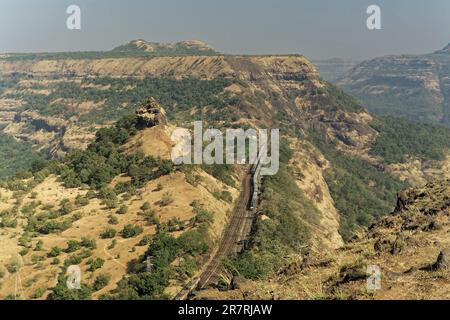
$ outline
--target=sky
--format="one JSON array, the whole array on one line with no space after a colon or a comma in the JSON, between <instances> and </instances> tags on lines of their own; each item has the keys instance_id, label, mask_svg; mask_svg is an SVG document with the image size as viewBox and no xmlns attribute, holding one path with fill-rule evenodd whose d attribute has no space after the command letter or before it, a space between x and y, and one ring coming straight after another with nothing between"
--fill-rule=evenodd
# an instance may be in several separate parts
<instances>
[{"instance_id":1,"label":"sky","mask_svg":"<svg viewBox=\"0 0 450 320\"><path fill-rule=\"evenodd\" d=\"M235 54L302 54L312 59L340 58L360 60L388 54L419 54L432 52L442 48L450 42L450 0L125 0L0 0L0 52L40 52L106 50L138 38L158 42L173 42L192 39L204 40L220 52ZM381 30L368 30L366 26L367 15L366 10L369 5L378 5L381 9ZM74 4L81 8L81 30L70 30L66 28L67 7Z\"/></svg>"}]
</instances>

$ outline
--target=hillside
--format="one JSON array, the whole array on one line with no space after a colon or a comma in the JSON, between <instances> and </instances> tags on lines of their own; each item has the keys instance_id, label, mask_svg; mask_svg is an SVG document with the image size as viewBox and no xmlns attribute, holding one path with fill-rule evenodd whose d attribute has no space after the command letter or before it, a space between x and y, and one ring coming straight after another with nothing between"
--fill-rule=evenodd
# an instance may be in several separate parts
<instances>
[{"instance_id":1,"label":"hillside","mask_svg":"<svg viewBox=\"0 0 450 320\"><path fill-rule=\"evenodd\" d=\"M229 291L222 292L212 289L198 292L195 299L331 299L396 300L449 299L449 243L448 239L450 207L449 197L450 189L450 180L443 180L430 183L420 188L408 189L399 195L397 207L392 214L373 225L339 250L332 252L313 252L306 256L299 256L295 262L279 271L270 281L248 281L236 275ZM378 266L381 272L380 288L372 290L367 288L367 280L370 274L367 266Z\"/></svg>"},{"instance_id":2,"label":"hillside","mask_svg":"<svg viewBox=\"0 0 450 320\"><path fill-rule=\"evenodd\" d=\"M449 46L443 49L430 54L422 55L410 55L386 56L363 62L352 69L344 76L336 82L342 88L362 101L369 111L382 115L398 116L415 121L450 126L450 55Z\"/></svg>"},{"instance_id":3,"label":"hillside","mask_svg":"<svg viewBox=\"0 0 450 320\"><path fill-rule=\"evenodd\" d=\"M116 288L118 282L130 272L130 265L136 264L155 238L163 236L182 241L184 246L191 246L188 253L176 254L177 265L163 267L177 276L159 280L161 288L151 293L156 297L175 294L184 281L196 273L226 224L233 201L239 193L237 187L227 185L199 168L184 170L172 167L170 159L170 134L173 127L167 125L159 118L153 125L137 131L130 122L132 118L118 123L114 128L99 131L96 139L86 151L80 151L67 157L65 163L55 163L45 166L27 178L4 181L1 190L1 240L4 245L0 250L1 298L26 298L77 299L96 298ZM83 291L70 291L65 290L65 269L74 263L81 266ZM148 136L161 138L153 143L152 148L141 147ZM228 181L238 181L240 173L236 171ZM118 140L125 134L130 136L124 140ZM160 107L152 103L149 108Z\"/></svg>"},{"instance_id":4,"label":"hillside","mask_svg":"<svg viewBox=\"0 0 450 320\"><path fill-rule=\"evenodd\" d=\"M225 263L251 281L269 283L279 271L294 262L301 256L343 248L362 228L370 226L394 209L398 192L410 185L420 185L436 178L449 177L450 158L448 140L450 129L401 121L371 115L353 98L321 78L315 66L302 56L232 56L216 55L119 56L72 57L69 52L64 56L0 58L0 118L5 136L52 161L23 164L21 173L3 182L2 240L9 244L0 255L5 269L1 293L4 297L14 295L15 281L26 273L30 284L21 288L20 297L132 299L161 299L173 296L182 285L197 274L215 246L239 192L239 183L243 173L242 166L173 166L168 156L173 144L169 137L176 125L191 129L193 120L204 120L204 125L222 129L233 127L280 128L282 135L280 172L263 180L259 218L244 252ZM65 265L85 261L81 270L88 275L82 295L72 296L64 290L62 272ZM164 119L144 129L136 125L136 119L152 108L162 109L164 105ZM159 50L158 44L131 42L131 46L121 47L113 52ZM95 290L98 273L110 273L106 288ZM146 271L147 257L154 268L151 273ZM199 43L189 43L199 50L207 45ZM98 265L103 272L95 272Z\"/></svg>"}]
</instances>

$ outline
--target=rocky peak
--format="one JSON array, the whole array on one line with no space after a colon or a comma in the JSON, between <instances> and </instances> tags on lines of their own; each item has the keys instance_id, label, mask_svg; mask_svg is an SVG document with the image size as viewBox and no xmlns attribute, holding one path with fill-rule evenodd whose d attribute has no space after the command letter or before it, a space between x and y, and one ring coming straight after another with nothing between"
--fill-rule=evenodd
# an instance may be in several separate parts
<instances>
[{"instance_id":1,"label":"rocky peak","mask_svg":"<svg viewBox=\"0 0 450 320\"><path fill-rule=\"evenodd\" d=\"M167 122L166 114L164 108L157 102L155 98L150 97L145 104L136 111L137 121L139 127L153 127L159 125L165 125Z\"/></svg>"},{"instance_id":2,"label":"rocky peak","mask_svg":"<svg viewBox=\"0 0 450 320\"><path fill-rule=\"evenodd\" d=\"M176 45L177 45L191 49L194 49L200 51L214 51L214 50L208 43L198 40L185 40L187 41L182 41L175 44Z\"/></svg>"},{"instance_id":3,"label":"rocky peak","mask_svg":"<svg viewBox=\"0 0 450 320\"><path fill-rule=\"evenodd\" d=\"M174 53L183 51L187 51L193 53L197 52L200 53L211 53L215 51L210 45L202 41L196 40L189 40L173 43L165 43L151 42L141 39L137 39L131 41L127 44L114 48L113 51L141 51L155 53L167 53L171 52Z\"/></svg>"}]
</instances>

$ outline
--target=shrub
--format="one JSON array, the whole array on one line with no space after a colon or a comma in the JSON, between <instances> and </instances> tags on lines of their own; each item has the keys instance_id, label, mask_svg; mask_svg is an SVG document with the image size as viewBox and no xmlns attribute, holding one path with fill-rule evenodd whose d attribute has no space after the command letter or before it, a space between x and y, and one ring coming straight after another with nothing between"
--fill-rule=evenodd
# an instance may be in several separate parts
<instances>
[{"instance_id":1,"label":"shrub","mask_svg":"<svg viewBox=\"0 0 450 320\"><path fill-rule=\"evenodd\" d=\"M165 193L164 193L160 201L159 200L159 205L162 207L164 207L169 205L174 202L172 194L168 192L167 192Z\"/></svg>"},{"instance_id":2,"label":"shrub","mask_svg":"<svg viewBox=\"0 0 450 320\"><path fill-rule=\"evenodd\" d=\"M145 235L140 241L138 244L138 246L145 246L151 243L152 238L153 237L149 235Z\"/></svg>"},{"instance_id":3,"label":"shrub","mask_svg":"<svg viewBox=\"0 0 450 320\"><path fill-rule=\"evenodd\" d=\"M121 232L122 237L127 238L131 238L136 236L142 233L143 232L143 228L139 226L129 224L124 227L124 228Z\"/></svg>"},{"instance_id":4,"label":"shrub","mask_svg":"<svg viewBox=\"0 0 450 320\"><path fill-rule=\"evenodd\" d=\"M79 206L80 207L85 206L89 204L89 200L88 198L84 196L78 195L75 200L75 205Z\"/></svg>"},{"instance_id":5,"label":"shrub","mask_svg":"<svg viewBox=\"0 0 450 320\"><path fill-rule=\"evenodd\" d=\"M107 228L107 229L103 231L100 235L101 238L104 239L111 239L115 237L117 232L116 231L115 229L111 228Z\"/></svg>"},{"instance_id":6,"label":"shrub","mask_svg":"<svg viewBox=\"0 0 450 320\"><path fill-rule=\"evenodd\" d=\"M128 211L128 206L124 205L123 205L115 212L118 214L122 215L127 213Z\"/></svg>"},{"instance_id":7,"label":"shrub","mask_svg":"<svg viewBox=\"0 0 450 320\"><path fill-rule=\"evenodd\" d=\"M62 250L58 247L52 247L49 253L48 252L48 257L56 257L60 255Z\"/></svg>"},{"instance_id":8,"label":"shrub","mask_svg":"<svg viewBox=\"0 0 450 320\"><path fill-rule=\"evenodd\" d=\"M109 214L109 218L108 223L112 225L117 225L118 223L118 219L115 215L111 214L110 216Z\"/></svg>"},{"instance_id":9,"label":"shrub","mask_svg":"<svg viewBox=\"0 0 450 320\"><path fill-rule=\"evenodd\" d=\"M96 243L95 239L91 239L86 237L82 237L81 239L80 246L81 246L88 249L96 249Z\"/></svg>"},{"instance_id":10,"label":"shrub","mask_svg":"<svg viewBox=\"0 0 450 320\"><path fill-rule=\"evenodd\" d=\"M94 291L98 291L102 289L108 285L110 283L111 279L111 275L109 274L102 274L98 276L97 276L94 282L93 287Z\"/></svg>"},{"instance_id":11,"label":"shrub","mask_svg":"<svg viewBox=\"0 0 450 320\"><path fill-rule=\"evenodd\" d=\"M42 297L45 292L45 289L41 288L37 288L34 292L32 296L33 299L38 299Z\"/></svg>"},{"instance_id":12,"label":"shrub","mask_svg":"<svg viewBox=\"0 0 450 320\"><path fill-rule=\"evenodd\" d=\"M44 244L42 240L38 240L38 242L37 242L34 250L37 251L42 251L43 249L43 244Z\"/></svg>"},{"instance_id":13,"label":"shrub","mask_svg":"<svg viewBox=\"0 0 450 320\"><path fill-rule=\"evenodd\" d=\"M89 271L94 272L98 269L99 269L103 266L105 261L101 258L94 258L96 259L92 259L88 262L90 266L89 267Z\"/></svg>"},{"instance_id":14,"label":"shrub","mask_svg":"<svg viewBox=\"0 0 450 320\"><path fill-rule=\"evenodd\" d=\"M151 206L149 202L148 201L144 203L140 208L141 210L145 212L146 211L151 209Z\"/></svg>"},{"instance_id":15,"label":"shrub","mask_svg":"<svg viewBox=\"0 0 450 320\"><path fill-rule=\"evenodd\" d=\"M67 248L65 250L66 253L71 253L77 251L81 246L79 242L75 240L69 240L67 243Z\"/></svg>"},{"instance_id":16,"label":"shrub","mask_svg":"<svg viewBox=\"0 0 450 320\"><path fill-rule=\"evenodd\" d=\"M77 255L76 254L69 256L64 262L64 266L68 267L69 266L73 265L77 265L81 263L83 259L80 255Z\"/></svg>"}]
</instances>

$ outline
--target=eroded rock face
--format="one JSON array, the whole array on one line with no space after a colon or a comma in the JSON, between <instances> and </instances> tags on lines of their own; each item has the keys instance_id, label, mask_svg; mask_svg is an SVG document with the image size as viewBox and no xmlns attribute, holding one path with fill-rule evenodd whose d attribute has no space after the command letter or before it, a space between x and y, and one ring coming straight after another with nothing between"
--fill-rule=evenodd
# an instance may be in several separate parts
<instances>
[{"instance_id":1,"label":"eroded rock face","mask_svg":"<svg viewBox=\"0 0 450 320\"><path fill-rule=\"evenodd\" d=\"M153 97L150 97L148 101L141 107L136 111L137 119L138 126L142 128L153 127L159 125L165 125L167 122L165 110L163 108Z\"/></svg>"},{"instance_id":2,"label":"eroded rock face","mask_svg":"<svg viewBox=\"0 0 450 320\"><path fill-rule=\"evenodd\" d=\"M355 97L359 98L369 111L383 115L400 115L410 120L450 126L449 107L449 86L450 44L443 49L431 54L421 55L398 55L381 57L366 61L356 66L335 82Z\"/></svg>"}]
</instances>

